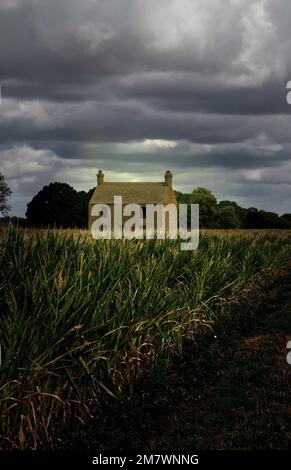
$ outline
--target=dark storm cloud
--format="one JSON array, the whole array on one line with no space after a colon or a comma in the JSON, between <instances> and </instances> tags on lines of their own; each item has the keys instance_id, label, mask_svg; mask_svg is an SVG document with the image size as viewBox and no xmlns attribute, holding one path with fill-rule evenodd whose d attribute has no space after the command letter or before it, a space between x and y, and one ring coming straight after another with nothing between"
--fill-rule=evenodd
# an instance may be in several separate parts
<instances>
[{"instance_id":1,"label":"dark storm cloud","mask_svg":"<svg viewBox=\"0 0 291 470\"><path fill-rule=\"evenodd\" d=\"M279 114L290 113L290 108L286 101L286 80L269 82L260 87L233 87L217 88L214 86L205 87L192 85L190 86L182 82L173 84L173 79L170 84L165 80L151 87L148 79L146 84L138 83L133 86L129 86L122 90L120 94L146 102L156 109L171 111L190 112L205 112L210 113L246 115L264 114Z\"/></svg>"},{"instance_id":2,"label":"dark storm cloud","mask_svg":"<svg viewBox=\"0 0 291 470\"><path fill-rule=\"evenodd\" d=\"M265 1L265 10L261 11L259 6L263 2L236 1L226 1L224 10L220 6L220 2L209 0L202 6L200 2L178 1L160 2L135 0L106 1L46 0L34 1L18 2L19 8L1 9L0 22L1 41L0 45L1 77L5 85L8 97L27 98L47 98L55 100L80 100L97 98L104 94L124 93L125 97L135 97L141 99L151 99L154 106L169 109L214 111L232 113L286 112L285 100L282 100L283 87L290 71L289 56L281 57L289 44L289 39L275 22L270 31L268 12L270 4ZM257 37L252 38L253 28L257 28ZM277 22L282 21L282 17L277 15ZM174 14L178 15L176 24Z\"/></svg>"},{"instance_id":3,"label":"dark storm cloud","mask_svg":"<svg viewBox=\"0 0 291 470\"><path fill-rule=\"evenodd\" d=\"M78 103L53 103L33 101L27 101L18 108L13 102L6 105L3 99L3 113L0 117L0 138L2 143L30 141L73 142L128 142L134 140L153 139L176 140L188 140L193 142L214 144L241 142L265 133L275 142L290 142L291 136L289 131L290 123L289 116L279 116L273 117L263 115L253 116L200 113L185 113L178 111L155 110L144 103L129 100L116 102L108 101L97 102L89 101Z\"/></svg>"},{"instance_id":4,"label":"dark storm cloud","mask_svg":"<svg viewBox=\"0 0 291 470\"><path fill-rule=\"evenodd\" d=\"M281 184L284 197L291 196L290 181L285 175L289 172L291 133L290 107L286 102L286 82L291 79L290 33L291 3L287 0L157 0L2 0L0 6L0 78L2 86L2 103L0 109L0 167L14 187L15 207L25 207L22 199L34 194L39 185L59 177L80 186L91 187L95 182L95 167L102 165L114 179L117 170L124 179L146 177L154 180L167 166L175 170L178 189L192 190L190 185L204 183L223 197L236 196L242 203L263 204L265 200L275 209L281 198L265 198L265 192L273 182L277 187ZM248 191L253 184L255 192Z\"/></svg>"}]
</instances>

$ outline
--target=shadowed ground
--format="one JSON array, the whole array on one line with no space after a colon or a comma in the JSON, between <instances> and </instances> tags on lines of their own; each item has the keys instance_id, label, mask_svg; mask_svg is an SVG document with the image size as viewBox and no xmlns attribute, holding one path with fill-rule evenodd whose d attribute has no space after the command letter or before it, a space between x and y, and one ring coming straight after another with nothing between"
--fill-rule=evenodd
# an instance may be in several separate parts
<instances>
[{"instance_id":1,"label":"shadowed ground","mask_svg":"<svg viewBox=\"0 0 291 470\"><path fill-rule=\"evenodd\" d=\"M155 370L145 379L131 399L120 399L109 406L105 417L101 414L95 417L89 425L59 441L62 446L83 449L125 449L129 448L150 449L235 449L286 448L291 447L291 367L286 360L287 353L286 344L291 338L291 291L290 284L283 289L271 291L265 304L256 314L252 323L236 333L218 328L197 345L190 344L186 346L183 359L175 360L170 369Z\"/></svg>"}]
</instances>

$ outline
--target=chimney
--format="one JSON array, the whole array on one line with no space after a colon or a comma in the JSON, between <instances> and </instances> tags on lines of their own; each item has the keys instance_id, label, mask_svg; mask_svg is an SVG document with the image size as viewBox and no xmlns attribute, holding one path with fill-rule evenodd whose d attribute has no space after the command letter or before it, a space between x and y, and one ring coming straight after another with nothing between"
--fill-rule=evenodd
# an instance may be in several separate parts
<instances>
[{"instance_id":1,"label":"chimney","mask_svg":"<svg viewBox=\"0 0 291 470\"><path fill-rule=\"evenodd\" d=\"M97 174L97 182L98 186L104 183L104 175L102 171L103 170L99 170Z\"/></svg>"},{"instance_id":2,"label":"chimney","mask_svg":"<svg viewBox=\"0 0 291 470\"><path fill-rule=\"evenodd\" d=\"M167 170L165 174L165 185L168 186L172 187L172 182L173 176L171 172L172 171Z\"/></svg>"}]
</instances>

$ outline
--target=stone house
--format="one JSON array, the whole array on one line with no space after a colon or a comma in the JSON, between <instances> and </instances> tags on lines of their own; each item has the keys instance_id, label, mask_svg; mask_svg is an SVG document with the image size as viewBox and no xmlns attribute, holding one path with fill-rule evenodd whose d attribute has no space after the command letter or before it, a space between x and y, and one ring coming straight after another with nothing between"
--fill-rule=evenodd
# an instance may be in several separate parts
<instances>
[{"instance_id":1,"label":"stone house","mask_svg":"<svg viewBox=\"0 0 291 470\"><path fill-rule=\"evenodd\" d=\"M97 185L89 203L89 230L95 218L95 217L91 215L91 209L96 204L105 204L110 207L112 216L113 217L113 206L114 196L122 196L123 205L132 204L138 204L142 207L144 219L144 225L145 227L146 204L161 204L165 205L172 203L177 204L176 198L172 183L173 178L172 174L169 170L165 173L163 181L155 182L106 182L103 173L100 169L97 174ZM113 225L113 219L112 220L112 227Z\"/></svg>"}]
</instances>

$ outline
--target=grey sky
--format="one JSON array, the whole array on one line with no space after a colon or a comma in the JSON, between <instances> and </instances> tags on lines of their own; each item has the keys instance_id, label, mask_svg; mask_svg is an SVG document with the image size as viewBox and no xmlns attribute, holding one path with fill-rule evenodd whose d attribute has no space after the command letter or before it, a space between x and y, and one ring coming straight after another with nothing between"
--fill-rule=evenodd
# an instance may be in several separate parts
<instances>
[{"instance_id":1,"label":"grey sky","mask_svg":"<svg viewBox=\"0 0 291 470\"><path fill-rule=\"evenodd\" d=\"M0 79L2 86L2 103L0 107L0 168L13 190L13 214L23 215L28 201L43 185L53 181L65 181L82 190L95 186L97 169L101 168L109 180L159 180L167 168L173 170L175 189L190 192L195 186L205 186L213 190L219 199L233 199L244 206L255 206L283 213L290 212L291 180L291 108L286 102L286 84L291 78L291 37L290 32L291 0L16 0L0 0Z\"/></svg>"}]
</instances>

